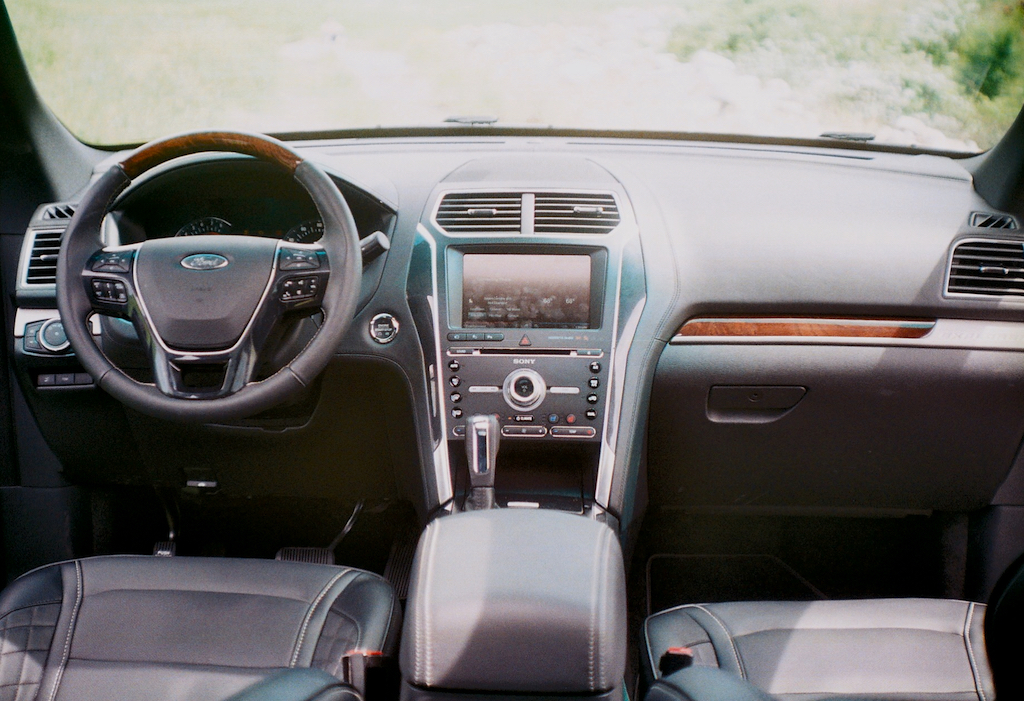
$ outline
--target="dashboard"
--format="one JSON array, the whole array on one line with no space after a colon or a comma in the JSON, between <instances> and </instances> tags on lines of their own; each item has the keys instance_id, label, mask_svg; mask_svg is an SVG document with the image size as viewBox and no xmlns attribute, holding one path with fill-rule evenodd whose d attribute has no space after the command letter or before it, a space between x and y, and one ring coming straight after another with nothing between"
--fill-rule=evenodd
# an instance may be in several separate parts
<instances>
[{"instance_id":1,"label":"dashboard","mask_svg":"<svg viewBox=\"0 0 1024 701\"><path fill-rule=\"evenodd\" d=\"M1004 280L992 263L969 258L992 248L1023 258L1019 225L1011 215L993 211L974 191L969 173L953 158L876 151L633 139L483 136L349 139L294 144L328 171L351 205L361 238L387 239L365 262L360 310L321 385L285 410L230 426L191 427L188 455L158 457L160 424L128 413L108 433L150 458L217 469L223 489L257 490L279 478L252 479L254 465L299 451L305 462L291 476L322 490L324 476L357 459L395 476L392 488L427 513L456 504L466 491L464 443L467 416L494 414L501 430L499 501L504 505L596 512L629 523L646 502L674 507L738 510L823 508L880 514L972 509L996 503L1024 504L1024 468L1016 457L1024 432L1024 299L983 279ZM239 233L304 242L316 238L317 213L294 182L272 168L243 157L203 156L172 164L133 185L114 206L108 244L205 233ZM28 401L63 462L88 472L99 447L61 442L61 425L104 402L53 334L52 282L36 277L66 221L46 214L73 202L42 206L28 227L17 293L16 358ZM981 288L949 277L978 270ZM113 345L118 331L108 326L96 331ZM224 477L247 464L249 479Z\"/></svg>"}]
</instances>

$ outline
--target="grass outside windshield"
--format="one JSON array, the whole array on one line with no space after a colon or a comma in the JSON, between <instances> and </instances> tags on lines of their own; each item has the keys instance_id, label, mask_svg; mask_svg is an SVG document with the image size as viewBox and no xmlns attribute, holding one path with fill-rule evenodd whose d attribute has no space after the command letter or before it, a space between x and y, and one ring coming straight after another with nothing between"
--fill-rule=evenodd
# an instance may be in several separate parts
<instances>
[{"instance_id":1,"label":"grass outside windshield","mask_svg":"<svg viewBox=\"0 0 1024 701\"><path fill-rule=\"evenodd\" d=\"M320 131L379 126L430 126L456 115L494 115L498 124L815 137L825 132L871 133L877 142L959 151L986 149L1006 130L1024 101L1024 4L1019 0L688 0L654 2L605 0L331 0L6 0L30 72L44 100L79 138L98 145L138 142L181 130L221 127L270 132Z\"/></svg>"}]
</instances>

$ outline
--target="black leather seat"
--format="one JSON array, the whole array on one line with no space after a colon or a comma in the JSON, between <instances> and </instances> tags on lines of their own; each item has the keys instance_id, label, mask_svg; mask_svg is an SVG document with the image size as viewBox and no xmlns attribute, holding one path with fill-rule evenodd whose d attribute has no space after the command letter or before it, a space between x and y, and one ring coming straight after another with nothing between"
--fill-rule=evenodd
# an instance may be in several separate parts
<instances>
[{"instance_id":1,"label":"black leather seat","mask_svg":"<svg viewBox=\"0 0 1024 701\"><path fill-rule=\"evenodd\" d=\"M680 606L649 617L645 625L646 646L643 651L648 679L658 677L657 664L668 647L687 647L692 650L696 667L718 667L735 679L742 679L776 699L862 698L941 701L993 701L995 690L987 659L984 629L985 605L960 601L921 599L791 602L738 602ZM689 680L690 687L712 684L715 675L702 674Z\"/></svg>"},{"instance_id":2,"label":"black leather seat","mask_svg":"<svg viewBox=\"0 0 1024 701\"><path fill-rule=\"evenodd\" d=\"M223 699L292 668L315 668L340 677L343 656L353 649L394 653L400 631L399 610L391 585L376 575L352 568L261 560L118 556L83 559L46 566L18 578L0 596L0 698L14 701L105 700L161 701L203 699Z\"/></svg>"}]
</instances>

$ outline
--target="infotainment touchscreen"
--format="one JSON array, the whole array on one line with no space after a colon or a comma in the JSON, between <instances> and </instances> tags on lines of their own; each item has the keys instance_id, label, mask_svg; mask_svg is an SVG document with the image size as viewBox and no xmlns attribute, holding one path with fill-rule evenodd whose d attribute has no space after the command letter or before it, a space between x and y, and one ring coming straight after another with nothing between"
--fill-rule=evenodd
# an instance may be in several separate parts
<instances>
[{"instance_id":1,"label":"infotainment touchscreen","mask_svg":"<svg viewBox=\"0 0 1024 701\"><path fill-rule=\"evenodd\" d=\"M515 254L467 254L463 257L463 311L462 326L467 327L541 328L590 328L591 257L587 255Z\"/></svg>"}]
</instances>

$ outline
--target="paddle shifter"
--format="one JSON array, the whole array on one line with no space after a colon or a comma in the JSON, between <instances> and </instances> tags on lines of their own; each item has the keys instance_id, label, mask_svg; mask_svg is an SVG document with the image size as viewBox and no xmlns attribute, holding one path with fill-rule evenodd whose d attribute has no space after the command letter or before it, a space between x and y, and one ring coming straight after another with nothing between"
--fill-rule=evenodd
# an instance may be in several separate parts
<instances>
[{"instance_id":1,"label":"paddle shifter","mask_svg":"<svg viewBox=\"0 0 1024 701\"><path fill-rule=\"evenodd\" d=\"M494 508L495 465L500 436L499 425L495 415L475 415L467 418L466 431L466 447L471 489L465 503L465 510L480 510Z\"/></svg>"}]
</instances>

